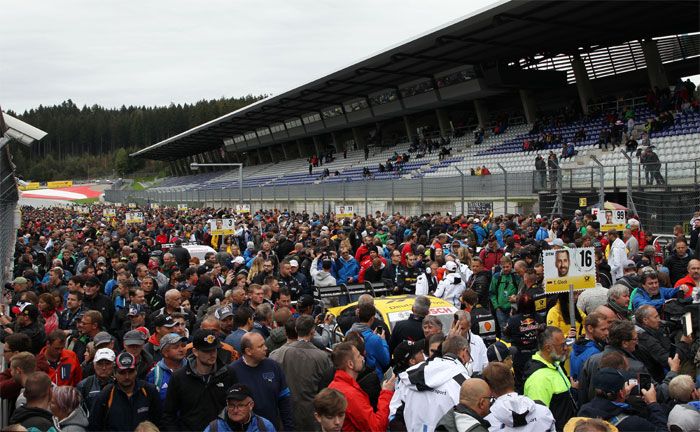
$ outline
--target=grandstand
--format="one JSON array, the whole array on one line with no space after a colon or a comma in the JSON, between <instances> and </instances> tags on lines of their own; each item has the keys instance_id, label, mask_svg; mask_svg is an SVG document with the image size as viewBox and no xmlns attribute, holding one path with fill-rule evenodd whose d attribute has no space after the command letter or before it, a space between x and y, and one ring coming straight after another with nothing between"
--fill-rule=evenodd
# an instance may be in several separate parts
<instances>
[{"instance_id":1,"label":"grandstand","mask_svg":"<svg viewBox=\"0 0 700 432\"><path fill-rule=\"evenodd\" d=\"M188 190L208 192L224 200L223 192L238 188L238 172L214 169L193 175L189 164L243 162L243 197L259 196L261 206L265 196L295 196L305 200L314 194L325 201L395 201L393 187L411 185L421 188L409 193L418 202L428 200L453 183L461 183L462 189L450 189L456 201L483 200L521 203L540 200L532 173L536 154L561 153L562 144L572 142L577 131L584 129L587 138L575 141L576 156L559 160L568 190L600 188L613 195L629 181L642 187L643 168L638 167L638 158L599 149L598 140L606 115L633 108L635 125L630 134L638 137L647 121L659 114L659 108L645 99L649 89L675 89L683 77L699 74L700 34L698 9L687 2L646 2L633 5L636 25L619 27L631 11L615 2L510 1L461 19L316 80L276 96L271 97L140 150L131 156L169 161L174 175L143 194L145 200L152 194L179 192L182 200ZM651 134L651 143L662 162L669 184L692 187L697 184L700 130L697 105L681 112L678 102L664 108L674 112L674 125ZM576 114L532 134L533 125L545 115L573 105ZM523 151L523 141L536 139L542 131L560 135L562 140L538 151ZM392 189L392 195L379 191L373 194L364 185L364 196L347 196L345 185L368 182ZM441 159L437 147L432 152L414 151L417 143L448 138L450 153ZM379 172L379 164L404 153L410 156L399 170ZM471 169L485 165L494 177L505 175L502 179L470 179ZM335 160L309 170L309 157L323 157L330 152ZM484 142L474 145L473 131L480 127L486 132ZM592 178L600 163L604 166L602 180ZM424 182L432 180L436 191L424 192ZM630 192L624 197L610 195L619 201L633 200ZM634 164L635 179L628 178L629 164ZM108 196L123 201L116 192ZM342 189L342 197L331 194Z\"/></svg>"}]
</instances>

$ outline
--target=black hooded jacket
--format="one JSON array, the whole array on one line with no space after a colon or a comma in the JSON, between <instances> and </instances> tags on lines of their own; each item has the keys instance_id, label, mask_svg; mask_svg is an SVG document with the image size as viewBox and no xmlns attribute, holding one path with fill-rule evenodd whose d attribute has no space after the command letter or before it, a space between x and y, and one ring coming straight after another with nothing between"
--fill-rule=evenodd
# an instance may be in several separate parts
<instances>
[{"instance_id":1,"label":"black hooded jacket","mask_svg":"<svg viewBox=\"0 0 700 432\"><path fill-rule=\"evenodd\" d=\"M34 427L42 431L46 431L53 426L52 412L39 408L28 408L25 406L19 406L14 412L9 420L9 424L20 424L27 429Z\"/></svg>"}]
</instances>

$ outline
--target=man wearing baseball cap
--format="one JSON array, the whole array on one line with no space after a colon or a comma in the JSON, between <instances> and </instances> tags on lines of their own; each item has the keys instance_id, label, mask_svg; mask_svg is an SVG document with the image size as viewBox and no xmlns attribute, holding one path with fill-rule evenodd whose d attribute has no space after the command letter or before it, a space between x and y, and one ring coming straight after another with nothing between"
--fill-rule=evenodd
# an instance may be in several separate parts
<instances>
[{"instance_id":1,"label":"man wearing baseball cap","mask_svg":"<svg viewBox=\"0 0 700 432\"><path fill-rule=\"evenodd\" d=\"M149 421L159 426L161 422L161 403L156 388L152 385L136 378L137 372L137 362L133 355L127 352L122 352L116 358L115 382L106 386L97 397L90 413L88 429L93 431L102 430L125 431L133 431L141 422Z\"/></svg>"},{"instance_id":2,"label":"man wearing baseball cap","mask_svg":"<svg viewBox=\"0 0 700 432\"><path fill-rule=\"evenodd\" d=\"M38 322L39 310L36 305L29 302L21 302L11 309L16 317L16 321L12 329L4 329L5 333L23 333L28 335L32 343L30 352L36 356L44 346L46 338L44 327Z\"/></svg>"},{"instance_id":3,"label":"man wearing baseball cap","mask_svg":"<svg viewBox=\"0 0 700 432\"><path fill-rule=\"evenodd\" d=\"M226 397L226 406L216 419L209 423L204 432L221 432L244 431L248 432L269 431L276 431L273 425L268 419L253 413L255 404L251 390L245 384L234 384L228 391Z\"/></svg>"},{"instance_id":4,"label":"man wearing baseball cap","mask_svg":"<svg viewBox=\"0 0 700 432\"><path fill-rule=\"evenodd\" d=\"M136 362L137 376L138 380L145 380L147 374L154 362L153 357L148 352L144 351L144 345L146 344L147 338L143 332L138 330L131 330L125 334L123 339L124 351L129 352L134 358Z\"/></svg>"},{"instance_id":5,"label":"man wearing baseball cap","mask_svg":"<svg viewBox=\"0 0 700 432\"><path fill-rule=\"evenodd\" d=\"M641 389L642 400L647 404L647 413L642 413L625 401L636 386L628 381L632 376L623 371L610 367L603 367L593 377L592 384L596 392L596 397L581 407L578 413L580 417L600 418L607 421L617 427L621 431L662 430L667 430L667 416L664 410L657 401L655 389L653 383L649 389Z\"/></svg>"},{"instance_id":6,"label":"man wearing baseball cap","mask_svg":"<svg viewBox=\"0 0 700 432\"><path fill-rule=\"evenodd\" d=\"M154 385L159 392L161 401L165 400L170 379L175 371L181 368L187 362L185 361L187 339L175 333L170 333L160 338L160 347L159 352L162 356L161 360L150 370L146 377L146 381Z\"/></svg>"},{"instance_id":7,"label":"man wearing baseball cap","mask_svg":"<svg viewBox=\"0 0 700 432\"><path fill-rule=\"evenodd\" d=\"M79 382L76 388L81 393L84 404L88 411L91 412L95 400L101 391L109 384L113 383L114 379L115 354L113 350L109 348L101 348L96 351L93 361L94 374L91 375Z\"/></svg>"},{"instance_id":8,"label":"man wearing baseball cap","mask_svg":"<svg viewBox=\"0 0 700 432\"><path fill-rule=\"evenodd\" d=\"M172 431L189 430L203 430L221 411L225 406L226 390L238 381L236 375L219 360L217 353L220 343L214 331L198 329L192 336L193 347L191 356L187 357L185 365L173 373L170 379L163 410L163 429Z\"/></svg>"},{"instance_id":9,"label":"man wearing baseball cap","mask_svg":"<svg viewBox=\"0 0 700 432\"><path fill-rule=\"evenodd\" d=\"M155 361L159 361L162 357L160 353L160 338L167 334L175 332L175 328L178 323L169 315L162 314L156 317L154 321L155 330L148 340L144 347L144 351L148 352Z\"/></svg>"}]
</instances>

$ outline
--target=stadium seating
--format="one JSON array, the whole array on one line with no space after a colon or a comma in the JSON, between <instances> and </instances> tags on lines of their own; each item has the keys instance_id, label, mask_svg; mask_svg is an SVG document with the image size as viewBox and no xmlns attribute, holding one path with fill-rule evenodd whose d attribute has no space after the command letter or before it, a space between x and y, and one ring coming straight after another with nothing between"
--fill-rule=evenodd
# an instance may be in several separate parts
<instances>
[{"instance_id":1,"label":"stadium seating","mask_svg":"<svg viewBox=\"0 0 700 432\"><path fill-rule=\"evenodd\" d=\"M369 168L373 179L379 179L458 176L460 172L469 176L470 169L485 166L495 175L500 174L499 163L509 172L526 172L534 169L534 160L537 153L545 157L551 149L559 156L562 144L554 144L543 150L526 152L521 149L525 139L534 139L538 135L529 133L533 125L524 124L509 127L504 134L496 135L487 135L481 144L472 146L473 138L470 134L451 139L452 153L443 160L439 160L438 150L419 158L413 152L401 172L378 172L379 163L384 164L395 152L399 154L408 153L410 143L401 143L391 148L373 148L366 161L363 150L348 151L347 158L343 158L341 153L336 153L334 161L315 168L310 176L308 170L308 162L302 158L253 166L246 166L243 170L243 187L299 185L324 182L328 183L362 181L364 166ZM662 162L683 161L673 165L674 175L691 176L694 172L694 159L700 157L700 114L677 113L674 125L666 130L652 134L651 141ZM600 119L587 121L578 121L559 128L547 128L543 130L562 135L562 142L572 141L575 133L582 127L586 132L586 139L576 145L577 156L559 161L563 169L593 166L590 155L595 155L604 166L626 166L627 160L619 151L607 152L598 149L597 140L603 125ZM158 191L202 190L238 188L238 171L234 169L166 179L152 189ZM640 129L653 114L647 107L637 107L635 116L636 128ZM606 180L612 180L613 170L606 170ZM328 177L320 179L325 168L332 174Z\"/></svg>"}]
</instances>

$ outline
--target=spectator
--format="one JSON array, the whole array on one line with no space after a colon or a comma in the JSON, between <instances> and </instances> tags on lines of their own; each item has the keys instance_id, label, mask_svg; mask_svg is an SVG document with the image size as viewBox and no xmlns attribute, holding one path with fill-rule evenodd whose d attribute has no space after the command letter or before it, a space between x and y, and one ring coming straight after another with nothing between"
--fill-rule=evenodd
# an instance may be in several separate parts
<instances>
[{"instance_id":1,"label":"spectator","mask_svg":"<svg viewBox=\"0 0 700 432\"><path fill-rule=\"evenodd\" d=\"M52 398L50 406L51 411L54 417L54 424L63 432L82 432L86 431L89 424L87 413L81 403L81 393L74 387L68 386L53 387L52 394Z\"/></svg>"},{"instance_id":2,"label":"spectator","mask_svg":"<svg viewBox=\"0 0 700 432\"><path fill-rule=\"evenodd\" d=\"M593 379L593 386L596 392L595 398L580 408L579 415L587 417L604 419L621 431L666 430L667 417L662 408L657 401L657 396L653 384L650 389L641 389L642 399L646 405L647 411L643 412L630 406L626 401L634 386L629 384L630 375L614 368L605 367L599 370Z\"/></svg>"},{"instance_id":3,"label":"spectator","mask_svg":"<svg viewBox=\"0 0 700 432\"><path fill-rule=\"evenodd\" d=\"M234 314L233 324L236 329L225 338L224 342L234 347L239 354L242 354L240 343L242 337L253 329L254 324L253 319L254 312L248 307L239 307Z\"/></svg>"},{"instance_id":4,"label":"spectator","mask_svg":"<svg viewBox=\"0 0 700 432\"><path fill-rule=\"evenodd\" d=\"M97 397L107 385L113 384L114 378L114 369L116 356L111 348L102 348L97 350L93 359L94 369L94 374L84 379L78 383L76 388L81 394L83 405L88 412L92 411L94 403Z\"/></svg>"},{"instance_id":5,"label":"spectator","mask_svg":"<svg viewBox=\"0 0 700 432\"><path fill-rule=\"evenodd\" d=\"M206 427L205 432L213 432L217 431L224 432L242 431L249 432L275 432L276 429L270 420L252 413L255 408L254 395L252 391L244 384L235 384L226 392L226 407L219 416L215 419Z\"/></svg>"},{"instance_id":6,"label":"spectator","mask_svg":"<svg viewBox=\"0 0 700 432\"><path fill-rule=\"evenodd\" d=\"M429 313L431 303L429 298L424 296L417 296L414 301L409 317L405 320L397 322L391 334L390 345L392 353L401 342L406 341L416 342L424 338L422 326L423 320Z\"/></svg>"},{"instance_id":7,"label":"spectator","mask_svg":"<svg viewBox=\"0 0 700 432\"><path fill-rule=\"evenodd\" d=\"M564 333L557 327L549 326L538 336L538 351L533 356L527 369L524 390L524 395L533 400L538 401L549 407L554 415L558 429L562 428L576 413L577 408L575 400L575 394L572 390L570 382L561 365L567 360L569 348L565 341Z\"/></svg>"},{"instance_id":8,"label":"spectator","mask_svg":"<svg viewBox=\"0 0 700 432\"><path fill-rule=\"evenodd\" d=\"M334 378L328 387L336 390L343 394L348 403L342 430L347 431L386 431L389 419L389 404L394 392L394 385L396 378L394 377L384 383L379 398L376 411L371 407L368 395L360 387L357 381L358 374L364 367L364 358L353 344L349 342L342 342L333 349L332 361L336 370Z\"/></svg>"},{"instance_id":9,"label":"spectator","mask_svg":"<svg viewBox=\"0 0 700 432\"><path fill-rule=\"evenodd\" d=\"M496 313L497 322L502 333L507 324L511 309L511 304L516 302L517 288L520 282L520 277L516 274L512 273L512 262L510 258L505 256L500 259L501 271L494 274L489 289L491 304Z\"/></svg>"},{"instance_id":10,"label":"spectator","mask_svg":"<svg viewBox=\"0 0 700 432\"><path fill-rule=\"evenodd\" d=\"M285 374L291 393L295 430L301 431L313 430L317 427L314 417L318 422L318 416L312 416L315 396L330 383L333 377L333 368L328 354L314 346L311 341L315 330L315 326L313 318L309 316L302 316L295 321L295 329L298 339L289 343L283 354L274 359L280 363Z\"/></svg>"},{"instance_id":11,"label":"spectator","mask_svg":"<svg viewBox=\"0 0 700 432\"><path fill-rule=\"evenodd\" d=\"M610 265L612 278L612 283L614 283L624 275L624 265L627 260L627 255L624 241L619 238L618 232L614 230L610 230L607 234L607 238L610 245L610 251L608 259L608 264Z\"/></svg>"},{"instance_id":12,"label":"spectator","mask_svg":"<svg viewBox=\"0 0 700 432\"><path fill-rule=\"evenodd\" d=\"M348 404L344 395L337 390L333 389L325 388L316 395L313 401L314 417L320 426L321 432L340 432L344 423L346 409Z\"/></svg>"},{"instance_id":13,"label":"spectator","mask_svg":"<svg viewBox=\"0 0 700 432\"><path fill-rule=\"evenodd\" d=\"M89 418L89 430L93 431L100 430L132 430L143 421L150 421L159 425L161 421L161 405L158 393L154 386L136 378L137 370L137 362L133 355L127 352L121 352L116 359L116 373L115 382L106 386L97 397Z\"/></svg>"},{"instance_id":14,"label":"spectator","mask_svg":"<svg viewBox=\"0 0 700 432\"><path fill-rule=\"evenodd\" d=\"M675 242L675 249L671 255L665 260L664 264L669 270L669 275L671 282L671 286L675 286L676 282L686 275L688 265L692 257L689 252L687 243L684 238L678 238Z\"/></svg>"},{"instance_id":15,"label":"spectator","mask_svg":"<svg viewBox=\"0 0 700 432\"><path fill-rule=\"evenodd\" d=\"M160 338L159 352L161 353L161 358L148 373L145 381L151 384L158 390L161 401L165 401L170 380L174 372L183 367L187 361L185 358L186 354L186 347L187 339L175 333L169 333Z\"/></svg>"},{"instance_id":16,"label":"spectator","mask_svg":"<svg viewBox=\"0 0 700 432\"><path fill-rule=\"evenodd\" d=\"M313 282L314 286L318 288L336 285L336 279L332 276L331 271L333 263L330 259L323 259L321 263L321 268L319 271L318 264L319 255L312 260L310 272Z\"/></svg>"},{"instance_id":17,"label":"spectator","mask_svg":"<svg viewBox=\"0 0 700 432\"><path fill-rule=\"evenodd\" d=\"M49 369L48 374L54 384L58 386L76 386L82 379L82 370L76 354L72 351L65 349L66 335L62 330L55 330L48 335L45 346L40 352L37 357L37 362L46 361L49 365Z\"/></svg>"},{"instance_id":18,"label":"spectator","mask_svg":"<svg viewBox=\"0 0 700 432\"><path fill-rule=\"evenodd\" d=\"M380 379L383 377L384 371L388 368L391 358L388 345L380 329L377 334L372 330L372 326L375 320L375 316L377 312L373 304L367 303L363 303L357 308L358 318L358 322L354 323L349 331L355 331L361 334L364 340L365 346L365 361L368 367L375 370Z\"/></svg>"},{"instance_id":19,"label":"spectator","mask_svg":"<svg viewBox=\"0 0 700 432\"><path fill-rule=\"evenodd\" d=\"M192 338L193 344L192 355L188 357L185 366L174 372L171 378L163 407L163 430L169 431L192 430L204 430L211 420L215 418L225 406L226 392L237 380L234 371L229 369L219 358L217 352L220 345L214 331L201 329L194 332Z\"/></svg>"},{"instance_id":20,"label":"spectator","mask_svg":"<svg viewBox=\"0 0 700 432\"><path fill-rule=\"evenodd\" d=\"M267 349L264 338L258 333L248 332L241 339L241 357L230 366L231 371L235 374L240 383L248 386L258 403L254 410L256 414L268 419L274 424L276 429L288 431L294 430L294 421L292 415L290 391L287 385L285 375L280 365L276 362L267 358Z\"/></svg>"},{"instance_id":21,"label":"spectator","mask_svg":"<svg viewBox=\"0 0 700 432\"><path fill-rule=\"evenodd\" d=\"M608 337L609 323L603 314L593 312L584 319L585 336L577 339L573 346L570 358L570 375L572 379L576 380L585 361L593 355L602 352Z\"/></svg>"},{"instance_id":22,"label":"spectator","mask_svg":"<svg viewBox=\"0 0 700 432\"><path fill-rule=\"evenodd\" d=\"M360 266L357 260L353 257L348 249L346 248L340 250L340 257L338 260L340 267L338 271L338 278L343 283L350 284L357 283L360 269Z\"/></svg>"},{"instance_id":23,"label":"spectator","mask_svg":"<svg viewBox=\"0 0 700 432\"><path fill-rule=\"evenodd\" d=\"M440 425L448 431L454 432L459 431L482 432L488 432L490 423L483 418L489 414L492 397L492 392L488 385L484 380L477 378L473 378L463 382L460 390L459 403L442 418Z\"/></svg>"},{"instance_id":24,"label":"spectator","mask_svg":"<svg viewBox=\"0 0 700 432\"><path fill-rule=\"evenodd\" d=\"M471 357L469 351L469 343L464 337L456 335L448 337L442 345L442 356L416 366L413 373L406 371L399 375L400 384L392 402L392 407L404 406L403 414L406 427L409 431L434 430L444 415L459 402L461 384L471 377ZM391 414L395 414L394 408Z\"/></svg>"},{"instance_id":25,"label":"spectator","mask_svg":"<svg viewBox=\"0 0 700 432\"><path fill-rule=\"evenodd\" d=\"M490 408L490 413L484 419L490 423L490 431L504 430L527 431L536 431L555 432L555 420L551 411L545 406L536 403L532 400L515 392L514 387L514 378L510 369L502 363L491 363L484 369L483 376L484 380L488 383L495 399Z\"/></svg>"},{"instance_id":26,"label":"spectator","mask_svg":"<svg viewBox=\"0 0 700 432\"><path fill-rule=\"evenodd\" d=\"M680 288L660 288L658 274L652 270L647 271L643 271L641 278L642 284L641 288L635 290L631 293L630 297L633 310L637 310L640 306L648 304L654 306L657 310L661 310L666 300L674 298L681 292L684 293L690 290L688 287Z\"/></svg>"},{"instance_id":27,"label":"spectator","mask_svg":"<svg viewBox=\"0 0 700 432\"><path fill-rule=\"evenodd\" d=\"M16 317L16 321L11 329L11 333L23 333L29 336L31 343L30 352L37 355L44 346L46 337L44 330L44 326L39 322L39 309L32 303L25 301L21 301L12 309ZM9 315L4 315L0 317L0 323L7 325L11 321ZM3 330L3 333L8 333L8 330Z\"/></svg>"},{"instance_id":28,"label":"spectator","mask_svg":"<svg viewBox=\"0 0 700 432\"><path fill-rule=\"evenodd\" d=\"M669 386L670 396L678 402L671 410L668 416L668 428L672 431L676 431L689 432L695 430L700 422L700 409L698 401L700 400L700 391L691 377L687 375L679 375L671 380Z\"/></svg>"},{"instance_id":29,"label":"spectator","mask_svg":"<svg viewBox=\"0 0 700 432\"><path fill-rule=\"evenodd\" d=\"M461 302L460 298L466 287L466 281L463 280L461 274L457 273L458 267L454 261L448 261L445 265L445 273L442 279L438 284L434 296L438 298L441 298L451 303L456 307L461 307Z\"/></svg>"},{"instance_id":30,"label":"spectator","mask_svg":"<svg viewBox=\"0 0 700 432\"><path fill-rule=\"evenodd\" d=\"M52 399L52 384L50 379L46 373L42 372L33 372L28 375L24 381L24 394L26 398L26 405L17 407L9 420L9 424L19 424L28 429L35 428L41 431L47 431L54 426L50 406Z\"/></svg>"}]
</instances>

